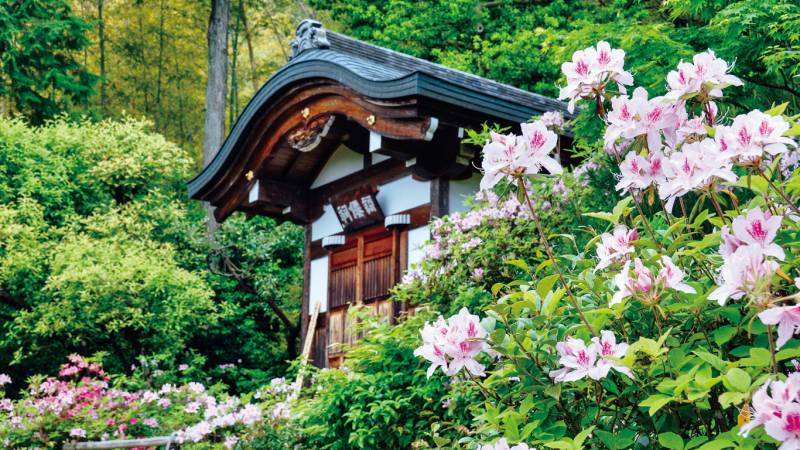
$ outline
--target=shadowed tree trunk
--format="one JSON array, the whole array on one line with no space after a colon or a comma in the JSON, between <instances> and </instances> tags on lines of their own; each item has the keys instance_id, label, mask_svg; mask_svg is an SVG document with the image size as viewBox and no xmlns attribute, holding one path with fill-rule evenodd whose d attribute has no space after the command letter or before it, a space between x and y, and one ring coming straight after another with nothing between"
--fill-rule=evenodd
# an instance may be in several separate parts
<instances>
[{"instance_id":1,"label":"shadowed tree trunk","mask_svg":"<svg viewBox=\"0 0 800 450\"><path fill-rule=\"evenodd\" d=\"M98 24L99 65L100 77L100 107L101 115L105 116L106 108L106 82L105 59L105 35L103 11L104 0L97 0Z\"/></svg>"},{"instance_id":2,"label":"shadowed tree trunk","mask_svg":"<svg viewBox=\"0 0 800 450\"><path fill-rule=\"evenodd\" d=\"M205 118L203 144L203 166L209 164L223 143L225 132L225 112L227 88L228 42L227 38L230 4L229 0L211 0L212 4L209 21L207 38L208 44L208 75L206 87L205 108ZM209 237L218 226L213 216L212 209L209 205Z\"/></svg>"}]
</instances>

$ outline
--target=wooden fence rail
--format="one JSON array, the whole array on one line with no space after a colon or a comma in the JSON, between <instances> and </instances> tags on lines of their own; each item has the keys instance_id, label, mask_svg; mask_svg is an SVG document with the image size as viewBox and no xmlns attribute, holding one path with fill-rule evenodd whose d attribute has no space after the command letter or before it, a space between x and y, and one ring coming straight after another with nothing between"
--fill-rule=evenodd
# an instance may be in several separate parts
<instances>
[{"instance_id":1,"label":"wooden fence rail","mask_svg":"<svg viewBox=\"0 0 800 450\"><path fill-rule=\"evenodd\" d=\"M139 439L121 440L113 440L97 442L85 442L64 444L63 450L98 450L103 449L107 450L118 449L125 449L142 447L165 446L166 450L178 449L177 445L173 446L175 438L171 436L164 436L162 437L155 437Z\"/></svg>"}]
</instances>

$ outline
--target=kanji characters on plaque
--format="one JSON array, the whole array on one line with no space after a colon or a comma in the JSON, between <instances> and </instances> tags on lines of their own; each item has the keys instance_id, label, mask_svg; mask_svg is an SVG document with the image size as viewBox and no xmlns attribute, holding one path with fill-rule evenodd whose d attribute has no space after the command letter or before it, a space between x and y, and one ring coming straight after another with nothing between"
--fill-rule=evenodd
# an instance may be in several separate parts
<instances>
[{"instance_id":1,"label":"kanji characters on plaque","mask_svg":"<svg viewBox=\"0 0 800 450\"><path fill-rule=\"evenodd\" d=\"M345 231L351 231L383 220L384 216L377 201L376 196L377 190L372 186L364 186L353 191L336 195L331 198L331 203L340 223Z\"/></svg>"}]
</instances>

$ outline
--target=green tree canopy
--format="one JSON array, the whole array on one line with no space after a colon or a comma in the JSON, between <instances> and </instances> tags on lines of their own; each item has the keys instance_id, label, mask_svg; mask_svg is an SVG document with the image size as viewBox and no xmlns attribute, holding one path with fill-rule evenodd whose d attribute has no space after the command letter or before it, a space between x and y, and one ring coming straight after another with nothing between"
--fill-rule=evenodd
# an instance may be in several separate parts
<instances>
[{"instance_id":1,"label":"green tree canopy","mask_svg":"<svg viewBox=\"0 0 800 450\"><path fill-rule=\"evenodd\" d=\"M91 25L73 14L70 2L63 0L5 1L0 8L0 93L1 111L14 110L23 114L36 124L60 112L67 111L72 105L85 103L91 94L95 78L75 58L89 43L86 34Z\"/></svg>"}]
</instances>

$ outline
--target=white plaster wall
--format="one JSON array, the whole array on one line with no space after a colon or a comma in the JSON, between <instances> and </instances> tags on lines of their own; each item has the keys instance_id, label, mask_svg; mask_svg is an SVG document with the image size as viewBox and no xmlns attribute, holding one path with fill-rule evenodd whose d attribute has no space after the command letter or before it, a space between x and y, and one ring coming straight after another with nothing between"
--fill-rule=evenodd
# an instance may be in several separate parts
<instances>
[{"instance_id":1,"label":"white plaster wall","mask_svg":"<svg viewBox=\"0 0 800 450\"><path fill-rule=\"evenodd\" d=\"M324 206L323 215L312 224L312 240L318 240L330 235L341 233L343 229L331 205L328 204Z\"/></svg>"},{"instance_id":2,"label":"white plaster wall","mask_svg":"<svg viewBox=\"0 0 800 450\"><path fill-rule=\"evenodd\" d=\"M379 186L379 191L377 197L378 203L386 216L404 211L430 202L430 182L415 181L410 175ZM312 240L318 240L333 234L341 233L343 230L333 209L329 204L324 207L323 215L312 224Z\"/></svg>"},{"instance_id":3,"label":"white plaster wall","mask_svg":"<svg viewBox=\"0 0 800 450\"><path fill-rule=\"evenodd\" d=\"M314 309L317 303L320 303L320 313L327 311L328 303L327 294L328 296L328 257L325 256L320 258L312 260L310 266L309 310L309 314L313 314Z\"/></svg>"},{"instance_id":4,"label":"white plaster wall","mask_svg":"<svg viewBox=\"0 0 800 450\"><path fill-rule=\"evenodd\" d=\"M386 160L391 159L391 157L387 155L376 153L372 153L372 165L382 162Z\"/></svg>"},{"instance_id":5,"label":"white plaster wall","mask_svg":"<svg viewBox=\"0 0 800 450\"><path fill-rule=\"evenodd\" d=\"M312 189L344 177L348 175L362 170L364 167L363 155L360 154L344 146L340 146L331 156L311 186Z\"/></svg>"},{"instance_id":6,"label":"white plaster wall","mask_svg":"<svg viewBox=\"0 0 800 450\"><path fill-rule=\"evenodd\" d=\"M408 268L422 260L424 256L424 252L422 251L422 247L430 238L430 233L427 226L421 227L409 230L408 235Z\"/></svg>"},{"instance_id":7,"label":"white plaster wall","mask_svg":"<svg viewBox=\"0 0 800 450\"><path fill-rule=\"evenodd\" d=\"M475 172L470 178L463 180L451 180L449 188L449 208L451 213L456 212L464 212L468 210L468 208L465 204L466 200L473 197L479 189L481 174Z\"/></svg>"},{"instance_id":8,"label":"white plaster wall","mask_svg":"<svg viewBox=\"0 0 800 450\"><path fill-rule=\"evenodd\" d=\"M410 175L379 186L377 198L382 210L385 215L395 214L430 202L430 182L426 181L420 181L414 180Z\"/></svg>"}]
</instances>

